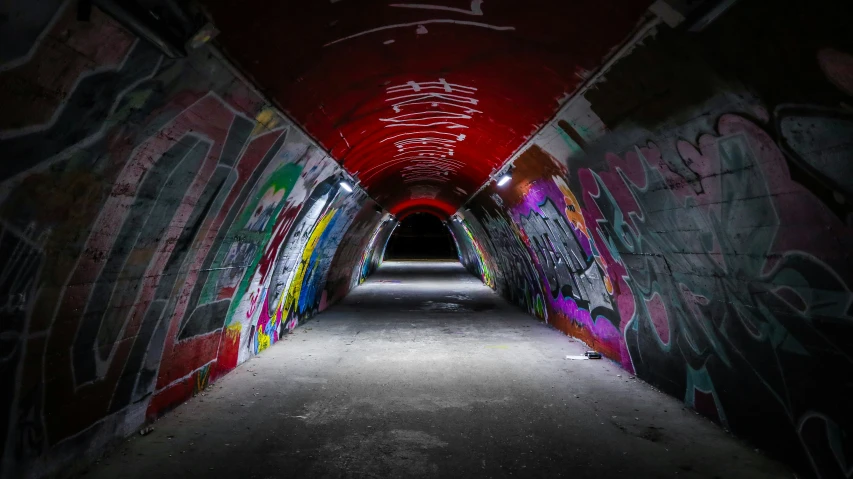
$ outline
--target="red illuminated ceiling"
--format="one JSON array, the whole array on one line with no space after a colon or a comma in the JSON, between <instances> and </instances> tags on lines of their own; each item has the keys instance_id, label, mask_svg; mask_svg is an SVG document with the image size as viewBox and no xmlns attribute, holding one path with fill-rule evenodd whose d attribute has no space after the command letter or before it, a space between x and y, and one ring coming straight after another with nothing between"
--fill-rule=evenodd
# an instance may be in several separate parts
<instances>
[{"instance_id":1,"label":"red illuminated ceiling","mask_svg":"<svg viewBox=\"0 0 853 479\"><path fill-rule=\"evenodd\" d=\"M452 214L512 153L558 110L559 102L582 82L582 76L596 69L609 52L629 35L646 10L649 0L418 0L414 1L316 0L297 2L258 0L203 0L221 33L218 39L228 55L362 183L373 197L397 215L417 210L429 210Z\"/></svg>"}]
</instances>

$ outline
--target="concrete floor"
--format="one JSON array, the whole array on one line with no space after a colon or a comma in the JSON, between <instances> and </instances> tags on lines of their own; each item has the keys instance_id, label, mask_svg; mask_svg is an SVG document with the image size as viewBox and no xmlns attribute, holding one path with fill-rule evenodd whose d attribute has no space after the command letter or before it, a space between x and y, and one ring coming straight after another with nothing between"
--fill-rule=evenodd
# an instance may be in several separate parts
<instances>
[{"instance_id":1,"label":"concrete floor","mask_svg":"<svg viewBox=\"0 0 853 479\"><path fill-rule=\"evenodd\" d=\"M565 356L582 354L586 348L508 304L455 262L389 262L341 303L295 330L291 335L154 424L154 433L132 437L87 471L85 478L210 477L257 478L288 477L560 477L583 478L794 478L786 468L758 454L671 398L634 379L611 361L571 361Z\"/></svg>"}]
</instances>

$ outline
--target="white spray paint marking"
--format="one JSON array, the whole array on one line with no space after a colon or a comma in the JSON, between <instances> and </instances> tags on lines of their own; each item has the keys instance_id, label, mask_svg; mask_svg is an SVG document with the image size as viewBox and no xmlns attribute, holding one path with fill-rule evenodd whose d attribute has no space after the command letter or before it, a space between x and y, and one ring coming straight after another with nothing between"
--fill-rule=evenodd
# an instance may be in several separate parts
<instances>
[{"instance_id":1,"label":"white spray paint marking","mask_svg":"<svg viewBox=\"0 0 853 479\"><path fill-rule=\"evenodd\" d=\"M415 131L411 132L401 133L400 134L387 137L381 140L380 139L380 144L390 140L401 137L415 134L419 135L423 134L438 135L446 135L456 139L456 141L461 141L466 138L466 134L461 134L445 132L437 131Z\"/></svg>"},{"instance_id":2,"label":"white spray paint marking","mask_svg":"<svg viewBox=\"0 0 853 479\"><path fill-rule=\"evenodd\" d=\"M509 26L499 26L481 23L479 22L463 21L448 19L434 19L423 21L408 23L390 25L379 27L361 32L335 40L324 45L326 47L348 40L372 33L391 29L411 27L416 27L421 25L434 24L449 24L465 26L470 26L500 31L510 31L515 30L515 27Z\"/></svg>"},{"instance_id":3,"label":"white spray paint marking","mask_svg":"<svg viewBox=\"0 0 853 479\"><path fill-rule=\"evenodd\" d=\"M466 120L471 120L474 115L482 112L474 108L480 101L476 98L477 88L450 82L440 77L437 81L407 82L385 88L388 97L385 101L391 103L391 109L396 115L379 119L385 124L384 128L399 127L414 127L419 129L390 136L380 142L392 140L397 152L387 161L371 169L375 175L383 170L406 163L400 171L404 182L411 183L426 181L446 181L446 177L462 168L465 164L453 158L457 144L467 139L464 134L440 130L467 129ZM412 198L425 198L422 192L412 192ZM427 127L439 127L439 129L423 129Z\"/></svg>"},{"instance_id":4,"label":"white spray paint marking","mask_svg":"<svg viewBox=\"0 0 853 479\"><path fill-rule=\"evenodd\" d=\"M443 6L438 5L418 4L391 4L390 7L403 8L449 11L459 13L476 16L482 16L483 14L481 6L483 4L483 0L471 0L469 9L465 9Z\"/></svg>"}]
</instances>

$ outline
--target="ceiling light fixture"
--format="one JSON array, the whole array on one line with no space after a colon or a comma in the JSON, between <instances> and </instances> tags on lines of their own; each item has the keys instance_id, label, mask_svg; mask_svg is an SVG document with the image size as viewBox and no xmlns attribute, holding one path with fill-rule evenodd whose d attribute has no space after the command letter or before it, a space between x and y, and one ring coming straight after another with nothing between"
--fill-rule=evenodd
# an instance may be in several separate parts
<instances>
[{"instance_id":1,"label":"ceiling light fixture","mask_svg":"<svg viewBox=\"0 0 853 479\"><path fill-rule=\"evenodd\" d=\"M497 182L497 186L502 186L509 182L512 178L511 171L507 171L501 176Z\"/></svg>"},{"instance_id":2,"label":"ceiling light fixture","mask_svg":"<svg viewBox=\"0 0 853 479\"><path fill-rule=\"evenodd\" d=\"M355 188L359 186L360 182L357 176L353 176L345 169L342 166L338 177L340 189L344 190L344 192L348 194L353 192Z\"/></svg>"}]
</instances>

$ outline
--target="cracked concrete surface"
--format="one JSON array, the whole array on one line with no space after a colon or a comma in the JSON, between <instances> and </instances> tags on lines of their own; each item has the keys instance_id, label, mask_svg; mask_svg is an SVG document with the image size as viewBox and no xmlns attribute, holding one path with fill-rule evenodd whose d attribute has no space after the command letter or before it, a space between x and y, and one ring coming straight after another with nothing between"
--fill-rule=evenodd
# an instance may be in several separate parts
<instances>
[{"instance_id":1,"label":"cracked concrete surface","mask_svg":"<svg viewBox=\"0 0 853 479\"><path fill-rule=\"evenodd\" d=\"M504 301L455 262L389 262L342 301L154 424L154 433L130 438L85 473L86 478L209 477L271 478L276 477L469 477L688 478L750 479L794 477L788 469L744 445L717 426L684 408L681 402L642 383L608 360L571 362L564 357L583 354L584 345L565 336Z\"/></svg>"}]
</instances>

